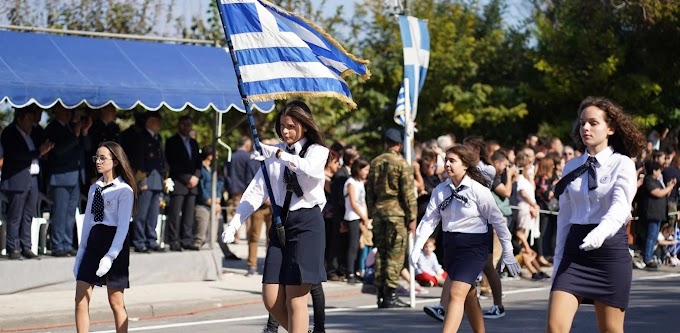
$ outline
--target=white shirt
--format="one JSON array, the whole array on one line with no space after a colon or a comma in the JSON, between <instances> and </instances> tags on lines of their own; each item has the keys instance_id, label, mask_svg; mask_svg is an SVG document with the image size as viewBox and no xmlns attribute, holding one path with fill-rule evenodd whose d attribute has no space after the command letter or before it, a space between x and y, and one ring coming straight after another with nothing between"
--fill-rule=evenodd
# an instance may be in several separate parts
<instances>
[{"instance_id":1,"label":"white shirt","mask_svg":"<svg viewBox=\"0 0 680 333\"><path fill-rule=\"evenodd\" d=\"M519 191L524 190L526 195L531 199L534 199L530 202L526 203L532 204L536 203L535 198L535 187L529 180L524 177L524 175L520 175L520 176L517 181L517 190L518 194L517 196L518 202L526 202L525 198L523 196L519 195Z\"/></svg>"},{"instance_id":2,"label":"white shirt","mask_svg":"<svg viewBox=\"0 0 680 333\"><path fill-rule=\"evenodd\" d=\"M426 273L432 276L443 273L444 271L442 267L438 261L438 259L435 253L433 253L428 256L424 252L419 258L415 270L416 275L419 274Z\"/></svg>"},{"instance_id":3,"label":"white shirt","mask_svg":"<svg viewBox=\"0 0 680 333\"><path fill-rule=\"evenodd\" d=\"M495 167L486 164L480 160L477 165L477 167L484 177L487 183L487 187L490 187L495 177L496 173Z\"/></svg>"},{"instance_id":4,"label":"white shirt","mask_svg":"<svg viewBox=\"0 0 680 333\"><path fill-rule=\"evenodd\" d=\"M287 153L285 143L281 143L275 146L282 150L278 159L274 157L264 160L268 172L274 196L276 206L283 206L286 193L286 185L283 180L284 171L286 166L297 175L298 182L304 193L302 197L292 194L289 211L294 211L303 208L312 208L318 205L322 210L326 203L326 198L324 190L325 175L324 170L329 152L328 148L313 143L307 150L304 157L297 156L307 140L304 138L293 145L296 155ZM246 189L236 210L235 214L230 223L237 228L259 208L269 196L261 169L260 169Z\"/></svg>"},{"instance_id":5,"label":"white shirt","mask_svg":"<svg viewBox=\"0 0 680 333\"><path fill-rule=\"evenodd\" d=\"M450 178L435 187L425 213L418 226L416 234L416 246L421 243L421 248L432 233L441 219L443 231L448 232L473 233L478 234L487 232L487 222L493 226L502 245L504 251L512 251L511 236L504 219L491 193L489 188L473 180L466 175L460 183L466 187L457 193L468 199L466 204L453 197L451 203L443 210L438 209L440 204L451 195L453 185Z\"/></svg>"},{"instance_id":6,"label":"white shirt","mask_svg":"<svg viewBox=\"0 0 680 333\"><path fill-rule=\"evenodd\" d=\"M344 221L351 221L358 220L362 217L356 212L355 212L351 204L348 189L348 185L352 184L353 187L354 197L362 213L366 216L367 212L365 197L366 195L364 182L353 177L349 177L345 183L343 189L343 193L345 200L345 208Z\"/></svg>"},{"instance_id":7,"label":"white shirt","mask_svg":"<svg viewBox=\"0 0 680 333\"><path fill-rule=\"evenodd\" d=\"M632 202L637 190L637 175L634 162L628 157L614 152L610 146L594 156L597 161L595 165L598 187L592 191L588 191L588 172L568 184L564 192L559 198L559 213L557 219L557 227L555 261L561 260L564 248L564 244L571 224L608 224L610 232L607 238L611 237L626 223L631 219ZM590 154L586 153L567 162L562 175L566 175L586 162Z\"/></svg>"},{"instance_id":8,"label":"white shirt","mask_svg":"<svg viewBox=\"0 0 680 333\"><path fill-rule=\"evenodd\" d=\"M103 190L102 194L104 205L104 217L102 222L95 222L91 210L95 192L98 187L103 187L107 185L103 181L103 177L100 177L98 181L89 188L88 195L88 199L83 222L83 229L78 252L85 252L90 231L95 224L102 224L117 227L115 235L109 250L106 255L114 259L116 259L123 246L124 241L128 233L134 202L134 196L131 187L124 181L122 177L118 177L112 182L114 185ZM82 258L81 254L78 255Z\"/></svg>"}]
</instances>

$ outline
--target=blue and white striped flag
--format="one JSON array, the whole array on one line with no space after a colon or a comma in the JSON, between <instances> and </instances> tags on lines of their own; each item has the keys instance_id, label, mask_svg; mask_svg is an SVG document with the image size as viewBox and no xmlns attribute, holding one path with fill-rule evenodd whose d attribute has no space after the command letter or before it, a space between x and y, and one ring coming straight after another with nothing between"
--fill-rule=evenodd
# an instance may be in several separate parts
<instances>
[{"instance_id":1,"label":"blue and white striped flag","mask_svg":"<svg viewBox=\"0 0 680 333\"><path fill-rule=\"evenodd\" d=\"M224 24L228 27L229 35L233 45L247 98L253 101L258 101L288 98L294 96L318 96L338 98L353 108L357 106L352 100L349 88L342 76L353 72L367 79L370 74L367 67L368 61L360 59L349 53L335 40L316 25L265 0L221 0L221 17Z\"/></svg>"},{"instance_id":2,"label":"blue and white striped flag","mask_svg":"<svg viewBox=\"0 0 680 333\"><path fill-rule=\"evenodd\" d=\"M406 105L410 105L411 113L411 120L415 121L419 94L422 89L427 73L429 63L430 51L430 43L429 32L427 26L427 20L422 20L415 17L400 15L399 21L403 47L404 59L404 79L408 79L409 84L408 91L409 103L405 103L404 85L402 84L399 94L395 111L394 119L397 124L405 126L405 111Z\"/></svg>"}]
</instances>

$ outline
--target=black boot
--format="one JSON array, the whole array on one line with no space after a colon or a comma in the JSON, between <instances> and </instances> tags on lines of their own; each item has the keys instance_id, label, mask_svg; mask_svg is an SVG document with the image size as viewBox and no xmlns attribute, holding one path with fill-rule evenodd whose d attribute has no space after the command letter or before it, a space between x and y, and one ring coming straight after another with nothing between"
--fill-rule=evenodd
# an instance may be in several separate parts
<instances>
[{"instance_id":1,"label":"black boot","mask_svg":"<svg viewBox=\"0 0 680 333\"><path fill-rule=\"evenodd\" d=\"M396 296L396 288L385 287L384 292L384 298L382 308L407 308L411 306L404 302Z\"/></svg>"},{"instance_id":2,"label":"black boot","mask_svg":"<svg viewBox=\"0 0 680 333\"><path fill-rule=\"evenodd\" d=\"M377 298L377 304L378 308L383 308L384 294L383 288L381 287L376 287L377 291L376 290Z\"/></svg>"}]
</instances>

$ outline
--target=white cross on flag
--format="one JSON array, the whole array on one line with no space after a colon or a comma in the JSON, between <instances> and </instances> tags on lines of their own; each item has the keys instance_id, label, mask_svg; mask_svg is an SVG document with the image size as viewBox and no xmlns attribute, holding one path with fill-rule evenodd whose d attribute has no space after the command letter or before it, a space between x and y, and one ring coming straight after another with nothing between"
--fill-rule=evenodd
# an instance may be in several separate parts
<instances>
[{"instance_id":1,"label":"white cross on flag","mask_svg":"<svg viewBox=\"0 0 680 333\"><path fill-rule=\"evenodd\" d=\"M406 105L410 106L410 110L411 120L415 120L417 109L418 97L424 83L427 73L429 63L430 51L430 39L426 20L422 20L415 17L401 15L399 18L400 29L402 38L404 57L404 81L409 83L407 88L403 83L400 90L394 117L395 123L405 126L405 115ZM404 94L404 88L408 89L408 93ZM408 95L409 103L405 102Z\"/></svg>"}]
</instances>

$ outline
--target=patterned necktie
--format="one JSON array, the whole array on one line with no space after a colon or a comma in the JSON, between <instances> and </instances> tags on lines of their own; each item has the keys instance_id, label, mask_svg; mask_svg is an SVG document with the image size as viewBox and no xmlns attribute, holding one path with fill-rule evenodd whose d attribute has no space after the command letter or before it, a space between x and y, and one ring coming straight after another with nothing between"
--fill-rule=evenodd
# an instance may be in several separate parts
<instances>
[{"instance_id":1,"label":"patterned necktie","mask_svg":"<svg viewBox=\"0 0 680 333\"><path fill-rule=\"evenodd\" d=\"M454 188L453 183L450 187L451 191L452 192L450 196L445 199L439 206L439 210L444 210L451 202L454 198L466 204L468 203L468 198L463 196L458 193L467 187L465 185L461 185L457 188Z\"/></svg>"},{"instance_id":2,"label":"patterned necktie","mask_svg":"<svg viewBox=\"0 0 680 333\"><path fill-rule=\"evenodd\" d=\"M304 193L299 184L297 177L298 176L287 167L285 167L284 174L284 181L286 184L286 189L287 191L295 193L297 197L302 197ZM295 148L286 148L286 152L295 155Z\"/></svg>"},{"instance_id":3,"label":"patterned necktie","mask_svg":"<svg viewBox=\"0 0 680 333\"><path fill-rule=\"evenodd\" d=\"M555 195L558 196L562 194L566 189L567 185L587 171L588 171L588 189L593 190L598 187L597 182L597 176L595 168L596 157L590 156L584 164L575 169L560 180L555 187Z\"/></svg>"},{"instance_id":4,"label":"patterned necktie","mask_svg":"<svg viewBox=\"0 0 680 333\"><path fill-rule=\"evenodd\" d=\"M94 218L95 223L103 221L104 209L104 203L102 193L103 190L110 187L114 185L114 183L111 183L103 187L99 187L95 190L94 197L91 209L91 212Z\"/></svg>"}]
</instances>

